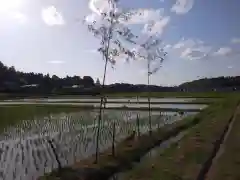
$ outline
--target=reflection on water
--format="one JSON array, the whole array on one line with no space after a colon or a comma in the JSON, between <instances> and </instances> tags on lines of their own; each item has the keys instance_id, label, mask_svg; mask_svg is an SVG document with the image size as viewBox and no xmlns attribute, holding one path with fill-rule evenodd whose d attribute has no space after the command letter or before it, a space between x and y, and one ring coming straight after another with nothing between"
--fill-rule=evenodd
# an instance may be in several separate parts
<instances>
[{"instance_id":1,"label":"reflection on water","mask_svg":"<svg viewBox=\"0 0 240 180\"><path fill-rule=\"evenodd\" d=\"M32 101L37 102L35 101L42 102L100 102L100 98L83 98L79 99L75 98L49 98L33 99L25 98L18 101ZM151 102L187 102L195 100L197 98L151 98ZM107 101L110 102L138 102L136 101L143 102L148 102L148 99L146 98L112 98L108 98ZM16 101L14 100L6 100L9 101Z\"/></svg>"},{"instance_id":2,"label":"reflection on water","mask_svg":"<svg viewBox=\"0 0 240 180\"><path fill-rule=\"evenodd\" d=\"M59 103L61 102L57 103L49 102L50 103L42 102L0 102L0 105L14 105L25 104L29 104L52 105L66 105L85 106L93 106L98 108L100 105L100 104L95 102L91 103L71 102ZM151 108L166 108L173 109L194 110L199 110L203 109L207 107L207 105L203 104L151 104ZM148 104L139 104L121 103L107 103L106 106L106 108L120 108L124 107L133 108L147 108L148 106Z\"/></svg>"},{"instance_id":3,"label":"reflection on water","mask_svg":"<svg viewBox=\"0 0 240 180\"><path fill-rule=\"evenodd\" d=\"M49 139L53 140L53 143L57 151L61 164L64 166L73 164L73 163L94 154L95 150L97 128L96 121L98 115L96 111L85 111L87 112L71 113L67 114L63 113L56 115L50 115L40 119L36 117L32 120L25 120L16 126L7 128L0 136L0 179L12 180L19 179L30 180L35 179L45 173L49 172L58 167L53 151L47 141ZM148 123L147 112L127 111L115 111L111 110L104 113L100 131L100 152L111 146L112 140L113 121L116 125L116 143L129 135L129 133L137 129L136 117L138 113L140 117L140 132L144 133L148 131ZM180 119L180 116L173 113L164 113L161 117L159 112L153 112L152 117L152 125L153 129L162 126L167 123L172 123ZM183 115L187 116L188 114Z\"/></svg>"}]
</instances>

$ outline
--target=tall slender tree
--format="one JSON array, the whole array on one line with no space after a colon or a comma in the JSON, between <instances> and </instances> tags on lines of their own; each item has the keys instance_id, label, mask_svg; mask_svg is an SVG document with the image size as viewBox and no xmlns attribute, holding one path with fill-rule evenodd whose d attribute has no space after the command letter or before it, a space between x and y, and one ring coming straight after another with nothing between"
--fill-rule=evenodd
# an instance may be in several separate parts
<instances>
[{"instance_id":1,"label":"tall slender tree","mask_svg":"<svg viewBox=\"0 0 240 180\"><path fill-rule=\"evenodd\" d=\"M151 104L150 77L158 71L162 65L162 64L164 61L167 54L161 46L162 41L161 41L159 36L156 34L150 36L140 44L137 48L135 52L135 56L136 58L145 60L147 65L147 74L148 94L148 108L149 128L149 133L151 136L152 132L152 128L151 113Z\"/></svg>"},{"instance_id":2,"label":"tall slender tree","mask_svg":"<svg viewBox=\"0 0 240 180\"><path fill-rule=\"evenodd\" d=\"M107 7L99 13L101 17L97 20L93 19L94 15L89 16L85 18L85 22L88 26L88 30L94 34L94 36L100 39L100 46L98 50L102 55L104 62L104 66L103 79L101 89L101 98L99 111L97 131L96 142L96 162L98 162L99 145L100 127L104 105L103 107L105 97L104 86L105 88L106 72L109 63L112 67L116 64L116 60L120 58L124 58L127 60L134 57L135 54L130 51L132 50L127 47L126 43L135 44L135 38L137 38L131 31L124 23L128 21L131 13L122 9L118 8L118 0L108 0L108 7Z\"/></svg>"}]
</instances>

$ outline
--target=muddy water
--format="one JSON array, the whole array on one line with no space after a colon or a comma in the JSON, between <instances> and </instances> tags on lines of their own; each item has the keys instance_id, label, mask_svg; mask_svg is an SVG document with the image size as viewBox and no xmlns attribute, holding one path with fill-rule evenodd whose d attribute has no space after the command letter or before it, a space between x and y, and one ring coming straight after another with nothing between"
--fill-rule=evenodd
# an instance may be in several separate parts
<instances>
[{"instance_id":1,"label":"muddy water","mask_svg":"<svg viewBox=\"0 0 240 180\"><path fill-rule=\"evenodd\" d=\"M52 139L62 166L66 166L89 156L95 153L95 150L97 126L96 122L97 112L91 111L93 112L80 113L76 113L52 115L40 119L36 117L32 120L25 120L16 126L7 128L4 132L0 134L0 179L9 180L31 180L43 175L45 173L50 172L58 167L57 163L52 150L47 140ZM100 152L111 146L112 142L112 122L115 122L116 126L116 143L127 136L134 130L136 130L136 112L116 111L106 111L103 116L103 120L101 124L100 137ZM153 129L166 124L172 123L182 118L172 113L166 113L160 117L158 112L152 114ZM142 134L148 131L147 113L140 113L140 130Z\"/></svg>"}]
</instances>

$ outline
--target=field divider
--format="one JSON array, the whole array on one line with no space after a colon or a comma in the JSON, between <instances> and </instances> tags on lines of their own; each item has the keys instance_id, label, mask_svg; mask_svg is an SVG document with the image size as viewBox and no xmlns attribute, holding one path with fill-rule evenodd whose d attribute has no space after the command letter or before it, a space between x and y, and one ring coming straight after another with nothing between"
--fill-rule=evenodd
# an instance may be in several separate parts
<instances>
[{"instance_id":1,"label":"field divider","mask_svg":"<svg viewBox=\"0 0 240 180\"><path fill-rule=\"evenodd\" d=\"M206 175L207 175L212 165L215 158L216 158L217 154L219 151L229 130L230 130L229 128L233 121L236 116L237 111L238 107L237 108L230 118L225 127L223 131L218 140L214 143L214 147L212 152L208 159L207 160L203 165L196 179L198 180L202 180L206 179Z\"/></svg>"},{"instance_id":2,"label":"field divider","mask_svg":"<svg viewBox=\"0 0 240 180\"><path fill-rule=\"evenodd\" d=\"M163 152L159 153L153 158L149 158L146 162L142 163L129 172L125 173L121 180L129 179L133 180L156 179L173 180L177 179L188 180L201 180L205 179L205 176L211 166L212 160L218 150L224 136L227 131L229 125L232 121L233 114L234 114L239 103L237 99L226 99L221 102L216 103L208 108L208 111L204 110L203 112L199 114L200 121L197 125L190 129L186 135L177 143L171 146Z\"/></svg>"},{"instance_id":3,"label":"field divider","mask_svg":"<svg viewBox=\"0 0 240 180\"><path fill-rule=\"evenodd\" d=\"M208 172L205 177L206 180L216 180L235 179L239 179L240 177L239 168L240 170L240 158L239 154L240 140L240 130L239 132L240 124L240 107L239 105L230 124L229 125L228 131L226 133L218 151L216 155L213 159L212 164Z\"/></svg>"}]
</instances>

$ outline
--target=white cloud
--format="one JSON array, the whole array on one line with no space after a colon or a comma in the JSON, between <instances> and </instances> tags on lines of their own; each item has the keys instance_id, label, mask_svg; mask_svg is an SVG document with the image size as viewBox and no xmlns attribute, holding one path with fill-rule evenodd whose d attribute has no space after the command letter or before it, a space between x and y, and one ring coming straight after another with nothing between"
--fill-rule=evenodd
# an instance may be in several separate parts
<instances>
[{"instance_id":1,"label":"white cloud","mask_svg":"<svg viewBox=\"0 0 240 180\"><path fill-rule=\"evenodd\" d=\"M231 43L236 44L240 43L240 38L232 38L231 41Z\"/></svg>"},{"instance_id":2,"label":"white cloud","mask_svg":"<svg viewBox=\"0 0 240 180\"><path fill-rule=\"evenodd\" d=\"M190 11L192 8L194 4L194 0L176 0L176 3L172 6L171 11L176 13L177 14L184 14Z\"/></svg>"},{"instance_id":3,"label":"white cloud","mask_svg":"<svg viewBox=\"0 0 240 180\"><path fill-rule=\"evenodd\" d=\"M97 14L100 15L102 15L100 14L106 12L110 10L110 6L109 5L108 0L90 0L89 3L89 8L92 12Z\"/></svg>"},{"instance_id":4,"label":"white cloud","mask_svg":"<svg viewBox=\"0 0 240 180\"><path fill-rule=\"evenodd\" d=\"M62 25L65 24L64 20L61 14L61 12L60 14L54 6L49 6L49 7L42 9L42 18L45 23L50 26L58 25Z\"/></svg>"},{"instance_id":5,"label":"white cloud","mask_svg":"<svg viewBox=\"0 0 240 180\"><path fill-rule=\"evenodd\" d=\"M129 13L131 14L131 18L127 21L129 22L123 22L126 24L144 24L149 22L150 21L158 21L160 17L161 18L163 17L164 9L162 8L158 9L138 9L130 10ZM93 13L88 16L87 15L87 19L92 21L94 19L101 15L101 13L107 12L110 10L110 6L109 5L108 0L90 0L89 3L89 8L92 12ZM118 11L122 11L121 10L117 8Z\"/></svg>"},{"instance_id":6,"label":"white cloud","mask_svg":"<svg viewBox=\"0 0 240 180\"><path fill-rule=\"evenodd\" d=\"M160 8L161 9L138 9L130 12L133 14L129 20L126 24L144 24L144 28L143 28L142 32L148 34L156 34L154 33L162 34L164 30L164 29L170 21L170 17L168 16L164 16L164 9Z\"/></svg>"},{"instance_id":7,"label":"white cloud","mask_svg":"<svg viewBox=\"0 0 240 180\"><path fill-rule=\"evenodd\" d=\"M231 69L233 68L233 66L229 66L226 68Z\"/></svg>"},{"instance_id":8,"label":"white cloud","mask_svg":"<svg viewBox=\"0 0 240 180\"><path fill-rule=\"evenodd\" d=\"M142 24L147 23L151 21L157 21L160 19L158 18L163 18L164 10L165 9L161 8L159 9L142 9L132 10L131 13L133 14L129 20L128 23L131 24Z\"/></svg>"},{"instance_id":9,"label":"white cloud","mask_svg":"<svg viewBox=\"0 0 240 180\"><path fill-rule=\"evenodd\" d=\"M88 8L89 6L89 8L92 12L88 15L87 15L85 19L87 23L92 23L94 21L99 22L101 19L101 14L104 13L108 12L110 9L109 5L108 0L89 0Z\"/></svg>"},{"instance_id":10,"label":"white cloud","mask_svg":"<svg viewBox=\"0 0 240 180\"><path fill-rule=\"evenodd\" d=\"M168 17L159 18L161 19L155 22L154 21L150 23L144 25L143 33L151 34L155 34L156 33L161 35L163 32L165 27L166 27L170 20L170 17L166 16Z\"/></svg>"},{"instance_id":11,"label":"white cloud","mask_svg":"<svg viewBox=\"0 0 240 180\"><path fill-rule=\"evenodd\" d=\"M232 49L229 47L223 47L219 48L215 53L214 51L212 55L215 56L225 56L230 54L231 52L232 54Z\"/></svg>"},{"instance_id":12,"label":"white cloud","mask_svg":"<svg viewBox=\"0 0 240 180\"><path fill-rule=\"evenodd\" d=\"M65 61L55 60L51 60L53 61L48 61L48 63L53 64L61 64L65 63Z\"/></svg>"},{"instance_id":13,"label":"white cloud","mask_svg":"<svg viewBox=\"0 0 240 180\"><path fill-rule=\"evenodd\" d=\"M208 56L210 53L212 49L212 47L207 45L202 41L197 39L189 39L185 40L184 38L179 41L179 42L172 46L172 49L174 53L178 54L181 58L191 60L199 60L204 58Z\"/></svg>"},{"instance_id":14,"label":"white cloud","mask_svg":"<svg viewBox=\"0 0 240 180\"><path fill-rule=\"evenodd\" d=\"M199 60L205 58L207 56L211 49L211 47L205 46L201 46L199 47L187 48L181 53L181 57L189 60Z\"/></svg>"},{"instance_id":15,"label":"white cloud","mask_svg":"<svg viewBox=\"0 0 240 180\"><path fill-rule=\"evenodd\" d=\"M178 42L180 43L176 43L173 47L174 49L178 49L184 47L184 42Z\"/></svg>"},{"instance_id":16,"label":"white cloud","mask_svg":"<svg viewBox=\"0 0 240 180\"><path fill-rule=\"evenodd\" d=\"M144 25L142 32L148 34L156 34L154 33L162 34L163 31L165 27L166 27L170 20L170 16L164 16L164 10L165 9L162 8L158 9L136 9L128 11L127 13L131 14L131 17L127 20L129 21L122 20L120 19L121 24L124 25L135 25L139 24L140 25ZM89 7L92 12L91 14L86 17L86 21L92 23L90 22L97 21L95 22L101 21L101 20L100 16L102 12L106 12L110 9L109 7L108 0L90 0L89 3ZM116 10L120 11L122 10L118 9Z\"/></svg>"}]
</instances>

